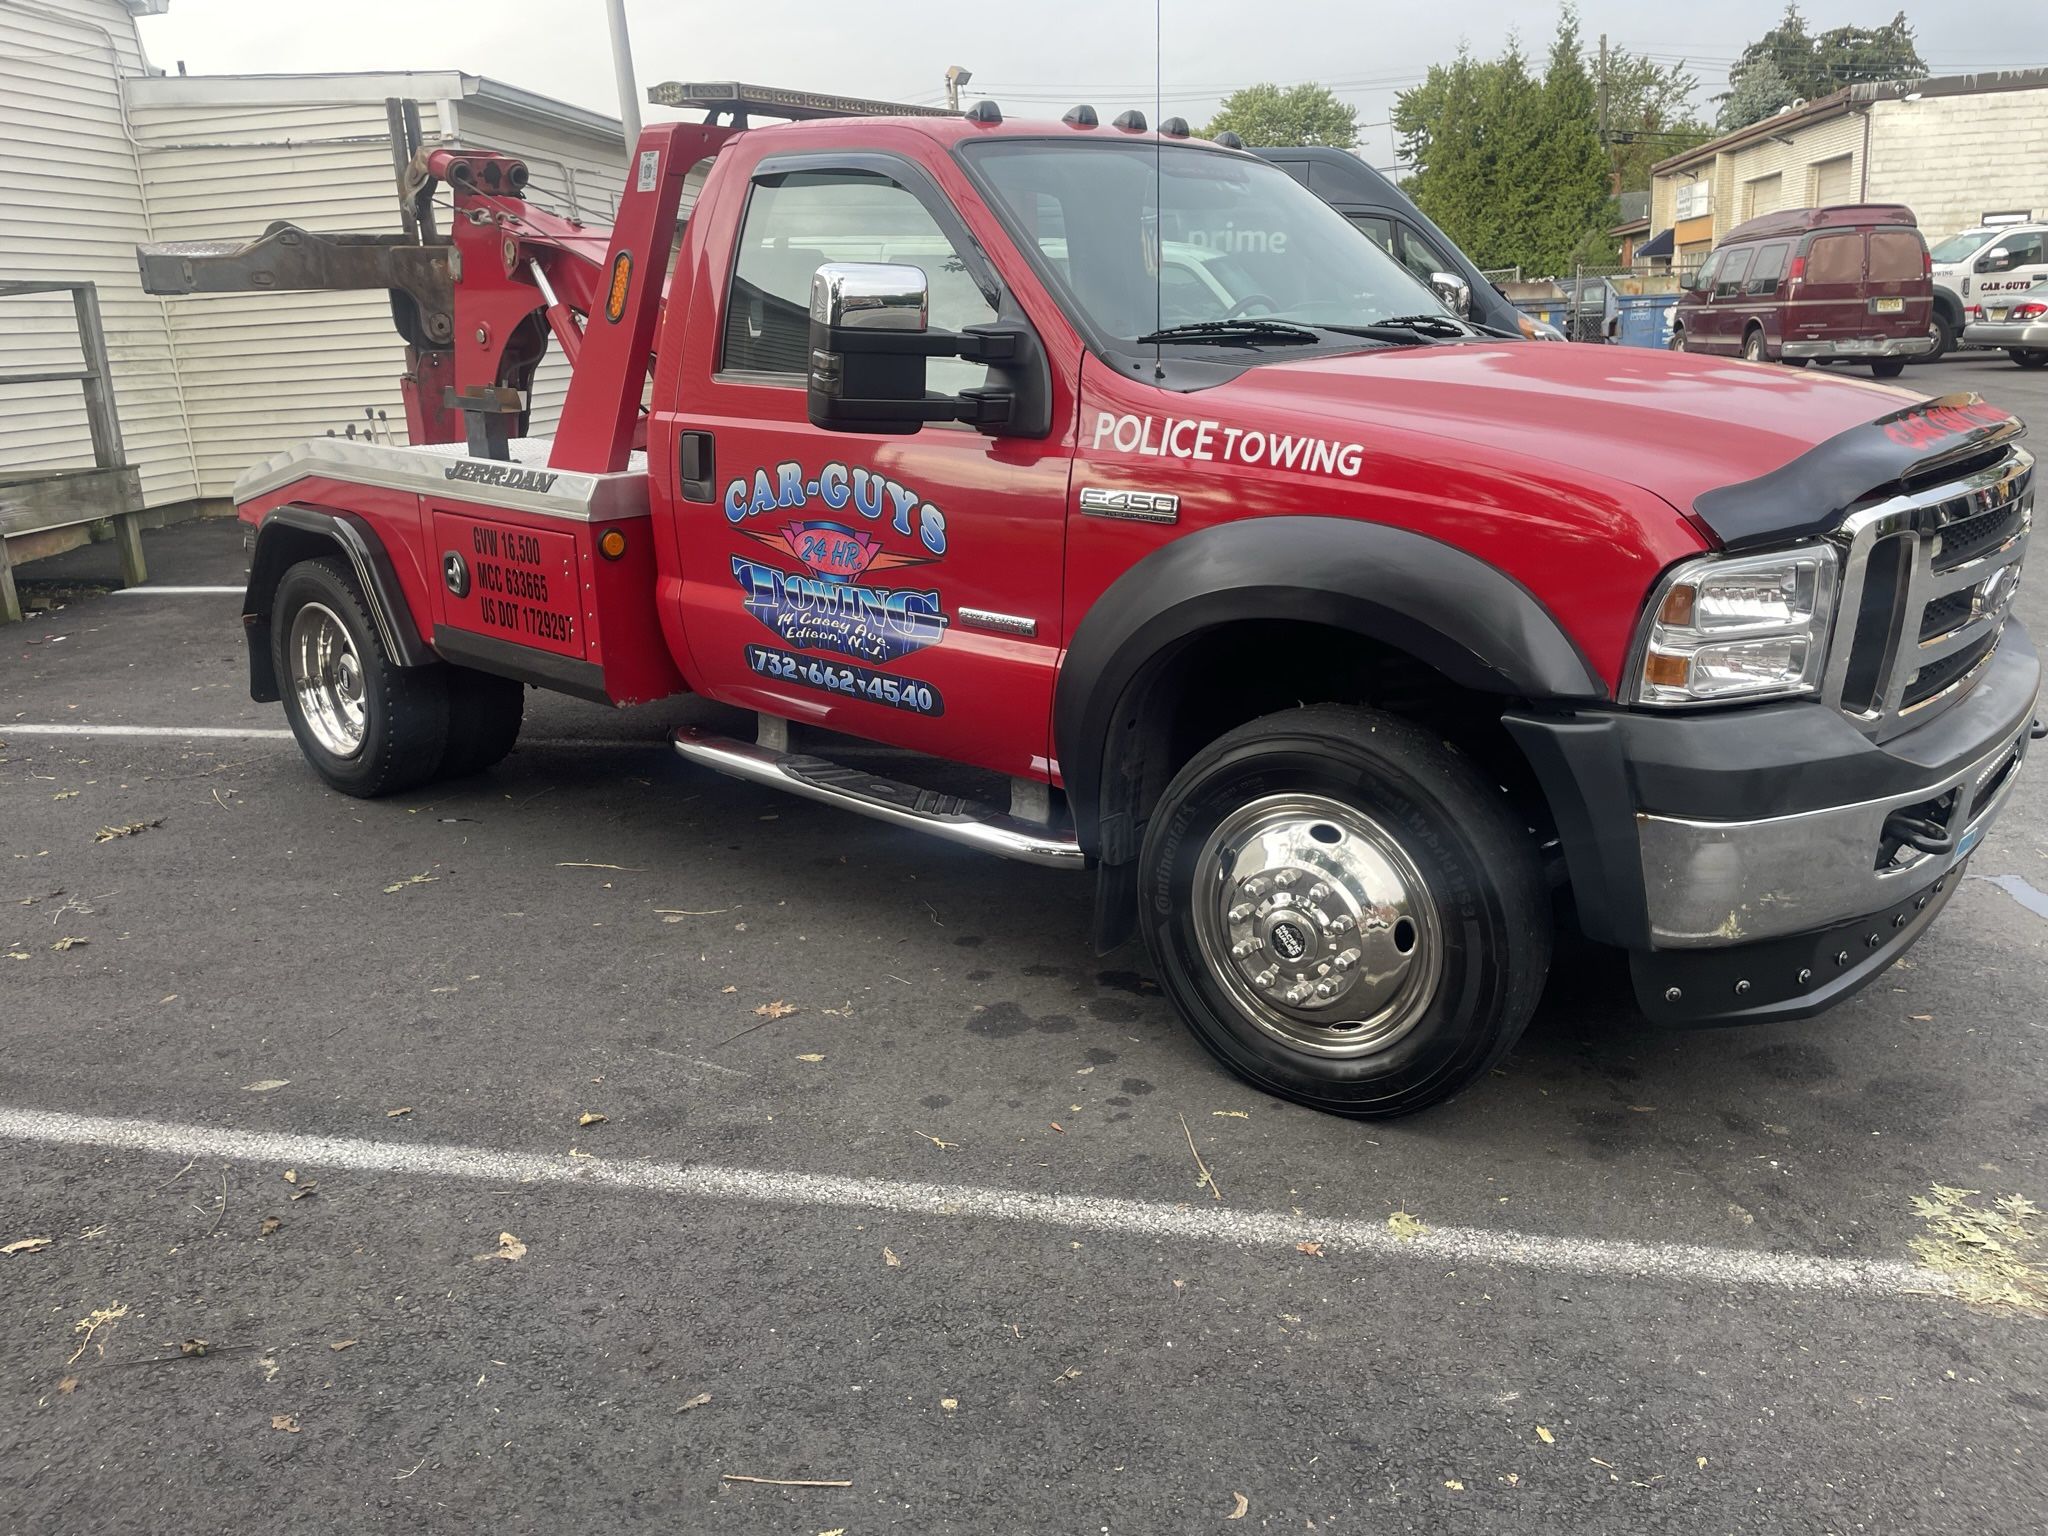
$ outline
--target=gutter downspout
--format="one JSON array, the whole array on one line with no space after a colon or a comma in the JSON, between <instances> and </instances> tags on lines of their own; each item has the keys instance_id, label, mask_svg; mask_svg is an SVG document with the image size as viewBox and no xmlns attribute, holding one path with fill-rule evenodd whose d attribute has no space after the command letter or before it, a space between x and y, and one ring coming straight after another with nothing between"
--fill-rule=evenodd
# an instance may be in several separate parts
<instances>
[{"instance_id":1,"label":"gutter downspout","mask_svg":"<svg viewBox=\"0 0 2048 1536\"><path fill-rule=\"evenodd\" d=\"M1861 108L1862 122L1862 143L1859 168L1860 173L1859 194L1859 203L1867 203L1869 199L1869 160L1871 140L1871 108L1867 105Z\"/></svg>"}]
</instances>

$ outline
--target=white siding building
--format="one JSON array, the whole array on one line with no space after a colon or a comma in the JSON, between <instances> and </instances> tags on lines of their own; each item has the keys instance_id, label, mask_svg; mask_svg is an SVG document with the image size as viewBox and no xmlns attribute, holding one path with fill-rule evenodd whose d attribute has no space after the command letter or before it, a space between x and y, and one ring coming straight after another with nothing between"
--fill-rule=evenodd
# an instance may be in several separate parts
<instances>
[{"instance_id":1,"label":"white siding building","mask_svg":"<svg viewBox=\"0 0 2048 1536\"><path fill-rule=\"evenodd\" d=\"M1912 208L1930 245L1998 211L2048 215L2048 70L2037 69L1854 86L1797 106L1661 162L1652 171L1651 238L1670 230L1677 265L1691 268L1736 224L1774 209L1866 201L1902 203Z\"/></svg>"},{"instance_id":2,"label":"white siding building","mask_svg":"<svg viewBox=\"0 0 2048 1536\"><path fill-rule=\"evenodd\" d=\"M242 468L297 439L366 425L365 412L381 412L402 439L401 347L383 292L149 297L141 292L133 246L152 241L252 237L280 218L320 231L398 232L401 227L386 100L416 101L425 143L504 150L529 161L532 198L558 211L601 221L611 218L626 156L618 121L464 72L195 77L152 74L142 55L131 14L163 9L164 0L0 0L0 187L0 276L81 276L99 282L124 434L150 506L226 494ZM91 462L75 387L0 387L0 469ZM26 323L0 309L0 374L53 365L54 336L69 337L68 304L56 303ZM534 383L535 431L551 429L567 372L552 351Z\"/></svg>"}]
</instances>

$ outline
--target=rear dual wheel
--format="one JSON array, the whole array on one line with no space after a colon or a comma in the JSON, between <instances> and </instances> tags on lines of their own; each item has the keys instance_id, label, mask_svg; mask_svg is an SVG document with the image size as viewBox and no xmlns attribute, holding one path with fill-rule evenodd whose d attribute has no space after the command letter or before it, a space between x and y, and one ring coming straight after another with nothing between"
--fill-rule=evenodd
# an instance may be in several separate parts
<instances>
[{"instance_id":1,"label":"rear dual wheel","mask_svg":"<svg viewBox=\"0 0 2048 1536\"><path fill-rule=\"evenodd\" d=\"M447 665L403 668L388 651L347 561L333 556L297 563L286 572L274 594L271 631L272 659L289 723L307 760L330 786L349 795L368 798L395 793L432 780L474 773L503 759L516 741L523 711L523 686L513 681Z\"/></svg>"},{"instance_id":2,"label":"rear dual wheel","mask_svg":"<svg viewBox=\"0 0 2048 1536\"><path fill-rule=\"evenodd\" d=\"M1175 777L1151 822L1142 854L1142 926L1163 987L1198 1040L1234 1072L1268 1092L1328 1111L1365 1118L1398 1115L1444 1100L1486 1073L1520 1036L1540 993L1551 953L1548 904L1532 844L1500 793L1463 754L1411 721L1365 709L1319 705L1272 715L1231 732L1201 752Z\"/></svg>"}]
</instances>

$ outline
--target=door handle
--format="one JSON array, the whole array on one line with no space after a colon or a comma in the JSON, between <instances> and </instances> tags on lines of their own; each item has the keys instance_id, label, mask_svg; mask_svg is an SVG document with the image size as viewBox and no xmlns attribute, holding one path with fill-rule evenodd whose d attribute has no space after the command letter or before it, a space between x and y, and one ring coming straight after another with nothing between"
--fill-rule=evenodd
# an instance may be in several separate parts
<instances>
[{"instance_id":1,"label":"door handle","mask_svg":"<svg viewBox=\"0 0 2048 1536\"><path fill-rule=\"evenodd\" d=\"M682 499L689 502L710 503L714 501L715 461L713 435L705 431L684 431L679 438L680 488Z\"/></svg>"}]
</instances>

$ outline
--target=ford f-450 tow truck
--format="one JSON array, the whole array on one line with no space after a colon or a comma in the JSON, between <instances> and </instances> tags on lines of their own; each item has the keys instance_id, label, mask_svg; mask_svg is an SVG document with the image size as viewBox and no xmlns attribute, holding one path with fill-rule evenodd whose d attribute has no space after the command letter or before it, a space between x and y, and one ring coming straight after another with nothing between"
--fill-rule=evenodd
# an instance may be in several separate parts
<instances>
[{"instance_id":1,"label":"ford f-450 tow truck","mask_svg":"<svg viewBox=\"0 0 2048 1536\"><path fill-rule=\"evenodd\" d=\"M1142 936L1167 998L1210 1052L1262 1089L1340 1114L1390 1115L1435 1102L1485 1074L1518 1037L1546 980L1555 921L1626 952L1642 1011L1665 1025L1781 1021L1817 1013L1873 980L1930 927L2014 785L2034 729L2040 663L2011 607L2030 530L2034 470L2017 419L1969 394L1930 400L1869 383L1653 350L1534 345L1477 331L1279 168L1134 113L1016 124L987 102L959 115L725 84L656 87L654 101L706 110L641 134L611 229L559 217L528 199L517 159L430 146L411 158L404 234L327 237L281 223L253 243L144 248L154 291L386 287L405 343L408 446L315 439L250 469L235 494L254 547L244 614L254 698L280 701L310 765L337 790L372 797L490 766L514 746L526 685L620 706L691 692L756 714L756 740L679 730L673 746L689 762L1015 859L1093 874L1095 944ZM807 754L792 730L862 738L1008 778L1007 806L943 796ZM552 342L574 365L553 437L525 435L533 367Z\"/></svg>"}]
</instances>

